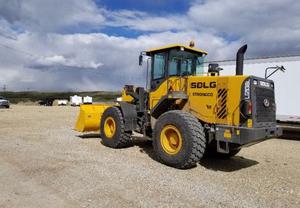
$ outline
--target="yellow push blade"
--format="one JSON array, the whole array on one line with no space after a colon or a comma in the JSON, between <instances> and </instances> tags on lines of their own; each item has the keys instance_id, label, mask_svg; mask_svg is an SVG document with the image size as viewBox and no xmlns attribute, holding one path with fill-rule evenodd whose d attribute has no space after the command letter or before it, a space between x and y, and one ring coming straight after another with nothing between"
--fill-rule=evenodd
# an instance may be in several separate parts
<instances>
[{"instance_id":1,"label":"yellow push blade","mask_svg":"<svg viewBox=\"0 0 300 208\"><path fill-rule=\"evenodd\" d=\"M89 104L85 105L80 105L80 112L76 123L75 130L81 132L99 131L100 129L100 119L102 115L106 108L110 107L112 105L102 104Z\"/></svg>"}]
</instances>

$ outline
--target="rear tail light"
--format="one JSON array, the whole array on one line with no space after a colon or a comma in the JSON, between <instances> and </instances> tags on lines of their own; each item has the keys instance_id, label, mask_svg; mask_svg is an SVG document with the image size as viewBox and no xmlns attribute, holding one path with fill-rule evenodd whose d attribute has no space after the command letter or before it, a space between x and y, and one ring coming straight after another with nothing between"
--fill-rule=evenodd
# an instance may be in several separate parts
<instances>
[{"instance_id":1,"label":"rear tail light","mask_svg":"<svg viewBox=\"0 0 300 208\"><path fill-rule=\"evenodd\" d=\"M249 101L247 103L247 115L252 115L252 103L253 102Z\"/></svg>"},{"instance_id":2,"label":"rear tail light","mask_svg":"<svg viewBox=\"0 0 300 208\"><path fill-rule=\"evenodd\" d=\"M252 102L250 101L244 101L243 107L242 109L242 113L246 116L251 116L252 114L253 109Z\"/></svg>"}]
</instances>

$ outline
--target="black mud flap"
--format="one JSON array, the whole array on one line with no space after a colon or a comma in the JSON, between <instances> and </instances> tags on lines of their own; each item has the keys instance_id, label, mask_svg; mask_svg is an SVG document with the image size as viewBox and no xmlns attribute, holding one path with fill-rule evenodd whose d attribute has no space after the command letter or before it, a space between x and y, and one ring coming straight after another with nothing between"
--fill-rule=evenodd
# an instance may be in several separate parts
<instances>
[{"instance_id":1,"label":"black mud flap","mask_svg":"<svg viewBox=\"0 0 300 208\"><path fill-rule=\"evenodd\" d=\"M132 131L136 129L137 127L137 116L136 105L125 102L119 102L122 114L123 114L124 119L125 131Z\"/></svg>"}]
</instances>

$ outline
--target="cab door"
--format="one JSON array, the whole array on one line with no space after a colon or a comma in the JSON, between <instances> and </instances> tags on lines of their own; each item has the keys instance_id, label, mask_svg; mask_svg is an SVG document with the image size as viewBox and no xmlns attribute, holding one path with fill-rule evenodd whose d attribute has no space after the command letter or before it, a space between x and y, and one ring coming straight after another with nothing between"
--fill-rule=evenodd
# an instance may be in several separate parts
<instances>
[{"instance_id":1,"label":"cab door","mask_svg":"<svg viewBox=\"0 0 300 208\"><path fill-rule=\"evenodd\" d=\"M154 54L152 60L153 60L152 63L151 82L151 91L155 91L165 79L166 75L166 63L167 53L156 53L158 54Z\"/></svg>"},{"instance_id":2,"label":"cab door","mask_svg":"<svg viewBox=\"0 0 300 208\"><path fill-rule=\"evenodd\" d=\"M159 101L163 96L167 94L167 84L166 80L167 74L167 52L160 52L162 53L157 53L152 56L151 78L151 82L149 97L149 106L151 110Z\"/></svg>"}]
</instances>

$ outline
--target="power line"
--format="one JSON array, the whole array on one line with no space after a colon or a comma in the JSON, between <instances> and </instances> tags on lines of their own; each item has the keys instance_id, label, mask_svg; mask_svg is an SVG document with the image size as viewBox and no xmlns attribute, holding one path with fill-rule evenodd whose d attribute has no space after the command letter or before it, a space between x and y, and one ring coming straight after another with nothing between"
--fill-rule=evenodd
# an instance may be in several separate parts
<instances>
[{"instance_id":1,"label":"power line","mask_svg":"<svg viewBox=\"0 0 300 208\"><path fill-rule=\"evenodd\" d=\"M263 57L247 58L244 59L244 64L257 64L264 63L283 62L300 61L300 55L279 55L277 56L267 56ZM234 65L236 61L237 60L231 59L229 60L219 60L205 61L204 64L207 65L210 63L218 63L222 65Z\"/></svg>"},{"instance_id":2,"label":"power line","mask_svg":"<svg viewBox=\"0 0 300 208\"><path fill-rule=\"evenodd\" d=\"M8 35L0 31L0 36L4 37L5 38L13 40L17 40L17 38L13 36Z\"/></svg>"},{"instance_id":3,"label":"power line","mask_svg":"<svg viewBox=\"0 0 300 208\"><path fill-rule=\"evenodd\" d=\"M280 55L276 56L270 56L254 57L246 58L244 59L245 61L258 60L276 59L285 58L299 58L300 60L300 55ZM203 63L214 63L219 62L217 63L226 62L233 62L237 60L233 59L226 59L224 60L216 60L206 61Z\"/></svg>"},{"instance_id":4,"label":"power line","mask_svg":"<svg viewBox=\"0 0 300 208\"><path fill-rule=\"evenodd\" d=\"M26 51L12 47L4 44L0 43L0 47L1 46L5 48L9 48L7 49L13 50L17 52L24 53L22 54L28 55L32 57L38 57L38 56Z\"/></svg>"},{"instance_id":5,"label":"power line","mask_svg":"<svg viewBox=\"0 0 300 208\"><path fill-rule=\"evenodd\" d=\"M246 58L244 59L246 63L268 63L268 60L274 60L269 62L279 62L296 61L300 61L300 55L279 55L277 56L268 56L254 57ZM27 51L15 48L4 44L0 43L0 46L13 50L17 52L22 53L29 56L34 57L40 57ZM227 65L232 63L236 61L235 59L227 59L223 60L211 60L203 62L204 64L215 63L221 63ZM287 59L285 60L276 60L278 59Z\"/></svg>"}]
</instances>

